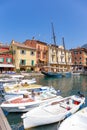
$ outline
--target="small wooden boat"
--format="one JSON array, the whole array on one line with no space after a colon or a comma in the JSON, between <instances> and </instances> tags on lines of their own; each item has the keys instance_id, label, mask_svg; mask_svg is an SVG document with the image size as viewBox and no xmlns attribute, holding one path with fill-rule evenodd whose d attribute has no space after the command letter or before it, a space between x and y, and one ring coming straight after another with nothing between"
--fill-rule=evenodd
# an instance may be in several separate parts
<instances>
[{"instance_id":1,"label":"small wooden boat","mask_svg":"<svg viewBox=\"0 0 87 130\"><path fill-rule=\"evenodd\" d=\"M35 108L24 114L23 115L22 117L23 121L24 129L27 129L33 127L44 125L53 123L58 122L71 115L77 111L78 109L82 107L85 101L85 98L82 96L73 95L65 98L64 98L52 101L45 104Z\"/></svg>"},{"instance_id":2,"label":"small wooden boat","mask_svg":"<svg viewBox=\"0 0 87 130\"><path fill-rule=\"evenodd\" d=\"M63 121L60 125L61 126L57 129L60 130L87 130L87 107L86 107L82 109L77 112Z\"/></svg>"},{"instance_id":3,"label":"small wooden boat","mask_svg":"<svg viewBox=\"0 0 87 130\"><path fill-rule=\"evenodd\" d=\"M24 112L28 111L33 108L40 105L42 103L44 103L52 100L56 98L60 98L62 96L58 96L55 92L57 91L55 90L54 92L54 89L47 87L41 87L34 89L33 87L32 90L30 93L26 94L27 93L20 95L22 96L19 96L13 97L5 101L1 104L1 108L6 111L9 112Z\"/></svg>"}]
</instances>

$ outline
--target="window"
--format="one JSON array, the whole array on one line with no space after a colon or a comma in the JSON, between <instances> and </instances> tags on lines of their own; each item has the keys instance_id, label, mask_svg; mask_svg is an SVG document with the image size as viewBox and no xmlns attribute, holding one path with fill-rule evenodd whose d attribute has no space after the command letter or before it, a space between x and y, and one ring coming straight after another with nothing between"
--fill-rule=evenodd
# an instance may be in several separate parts
<instances>
[{"instance_id":1,"label":"window","mask_svg":"<svg viewBox=\"0 0 87 130\"><path fill-rule=\"evenodd\" d=\"M20 65L26 65L26 60L20 60Z\"/></svg>"},{"instance_id":2,"label":"window","mask_svg":"<svg viewBox=\"0 0 87 130\"><path fill-rule=\"evenodd\" d=\"M77 63L78 62L75 62L75 66Z\"/></svg>"},{"instance_id":3,"label":"window","mask_svg":"<svg viewBox=\"0 0 87 130\"><path fill-rule=\"evenodd\" d=\"M34 60L31 60L31 65L34 66Z\"/></svg>"},{"instance_id":4,"label":"window","mask_svg":"<svg viewBox=\"0 0 87 130\"><path fill-rule=\"evenodd\" d=\"M37 58L40 58L40 53L41 52L37 53Z\"/></svg>"},{"instance_id":5,"label":"window","mask_svg":"<svg viewBox=\"0 0 87 130\"><path fill-rule=\"evenodd\" d=\"M31 51L30 54L33 55L34 55L34 51Z\"/></svg>"},{"instance_id":6,"label":"window","mask_svg":"<svg viewBox=\"0 0 87 130\"><path fill-rule=\"evenodd\" d=\"M4 58L0 58L0 63L4 62Z\"/></svg>"},{"instance_id":7,"label":"window","mask_svg":"<svg viewBox=\"0 0 87 130\"><path fill-rule=\"evenodd\" d=\"M9 63L13 62L12 61L12 58L6 58L6 62Z\"/></svg>"},{"instance_id":8,"label":"window","mask_svg":"<svg viewBox=\"0 0 87 130\"><path fill-rule=\"evenodd\" d=\"M40 46L38 46L38 50L40 50Z\"/></svg>"},{"instance_id":9,"label":"window","mask_svg":"<svg viewBox=\"0 0 87 130\"><path fill-rule=\"evenodd\" d=\"M81 50L80 53L81 54L82 54Z\"/></svg>"},{"instance_id":10,"label":"window","mask_svg":"<svg viewBox=\"0 0 87 130\"><path fill-rule=\"evenodd\" d=\"M21 55L22 54L26 54L26 51L24 50L20 50Z\"/></svg>"},{"instance_id":11,"label":"window","mask_svg":"<svg viewBox=\"0 0 87 130\"><path fill-rule=\"evenodd\" d=\"M46 59L46 54L42 53L42 58L45 59Z\"/></svg>"},{"instance_id":12,"label":"window","mask_svg":"<svg viewBox=\"0 0 87 130\"><path fill-rule=\"evenodd\" d=\"M13 50L13 54L16 54L16 50Z\"/></svg>"},{"instance_id":13,"label":"window","mask_svg":"<svg viewBox=\"0 0 87 130\"><path fill-rule=\"evenodd\" d=\"M78 54L78 52L76 51L74 51L74 54Z\"/></svg>"}]
</instances>

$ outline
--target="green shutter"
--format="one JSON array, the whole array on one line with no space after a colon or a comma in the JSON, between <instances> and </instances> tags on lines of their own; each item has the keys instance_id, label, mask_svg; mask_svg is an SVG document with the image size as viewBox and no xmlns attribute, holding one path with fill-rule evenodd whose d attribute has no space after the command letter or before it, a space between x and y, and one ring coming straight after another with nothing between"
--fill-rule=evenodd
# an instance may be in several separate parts
<instances>
[{"instance_id":1,"label":"green shutter","mask_svg":"<svg viewBox=\"0 0 87 130\"><path fill-rule=\"evenodd\" d=\"M31 63L32 67L34 64L34 60L32 60Z\"/></svg>"},{"instance_id":2,"label":"green shutter","mask_svg":"<svg viewBox=\"0 0 87 130\"><path fill-rule=\"evenodd\" d=\"M12 59L10 58L6 58L6 62L11 63L12 61Z\"/></svg>"},{"instance_id":3,"label":"green shutter","mask_svg":"<svg viewBox=\"0 0 87 130\"><path fill-rule=\"evenodd\" d=\"M4 58L0 58L0 62L4 62Z\"/></svg>"}]
</instances>

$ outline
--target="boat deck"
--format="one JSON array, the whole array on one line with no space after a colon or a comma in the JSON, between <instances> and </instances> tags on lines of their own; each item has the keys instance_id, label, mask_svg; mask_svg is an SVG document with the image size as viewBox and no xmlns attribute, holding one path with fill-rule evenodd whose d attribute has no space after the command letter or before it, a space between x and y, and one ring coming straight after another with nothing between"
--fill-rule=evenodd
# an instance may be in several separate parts
<instances>
[{"instance_id":1,"label":"boat deck","mask_svg":"<svg viewBox=\"0 0 87 130\"><path fill-rule=\"evenodd\" d=\"M5 104L7 103L11 104L9 103L13 104L16 103L14 104L19 103L24 103L33 102L34 100L30 98L19 98L15 99L11 101L6 101Z\"/></svg>"}]
</instances>

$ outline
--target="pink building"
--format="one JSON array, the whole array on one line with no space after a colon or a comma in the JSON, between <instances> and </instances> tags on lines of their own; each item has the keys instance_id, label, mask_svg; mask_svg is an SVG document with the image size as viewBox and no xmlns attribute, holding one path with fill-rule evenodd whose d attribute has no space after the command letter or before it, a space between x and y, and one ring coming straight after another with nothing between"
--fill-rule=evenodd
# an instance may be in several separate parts
<instances>
[{"instance_id":1,"label":"pink building","mask_svg":"<svg viewBox=\"0 0 87 130\"><path fill-rule=\"evenodd\" d=\"M2 73L3 72L7 72L15 70L14 69L13 61L13 57L11 53L10 54L9 46L5 45L0 45L0 72Z\"/></svg>"}]
</instances>

